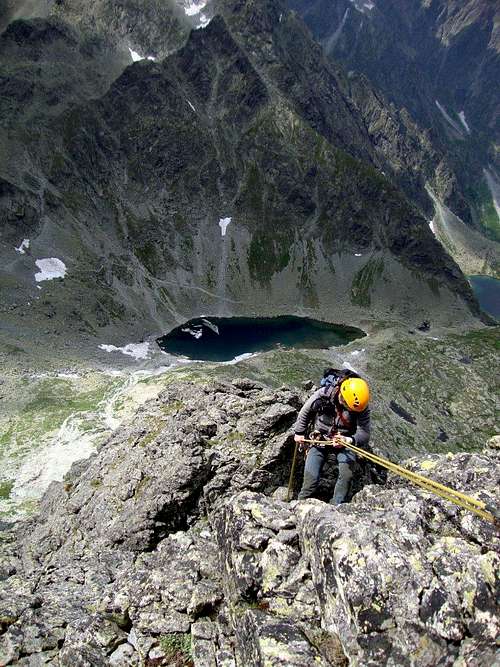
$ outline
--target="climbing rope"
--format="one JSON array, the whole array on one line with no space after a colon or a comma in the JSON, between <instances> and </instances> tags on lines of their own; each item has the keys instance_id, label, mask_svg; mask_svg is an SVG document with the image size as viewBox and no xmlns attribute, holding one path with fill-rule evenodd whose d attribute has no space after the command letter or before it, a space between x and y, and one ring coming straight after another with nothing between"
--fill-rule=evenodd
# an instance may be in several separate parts
<instances>
[{"instance_id":1,"label":"climbing rope","mask_svg":"<svg viewBox=\"0 0 500 667\"><path fill-rule=\"evenodd\" d=\"M289 478L288 488L287 495L287 502L290 502L293 492L293 479L294 481L296 462L299 443L295 443L294 453L293 458L291 470Z\"/></svg>"},{"instance_id":2,"label":"climbing rope","mask_svg":"<svg viewBox=\"0 0 500 667\"><path fill-rule=\"evenodd\" d=\"M462 493L428 478L413 472L371 452L362 449L354 445L346 444L341 445L355 453L359 456L387 469L419 486L425 490L435 494L436 495L474 513L489 522L498 524L500 520L498 513L484 502ZM310 440L306 439L302 442L319 446L331 446L337 443L333 440Z\"/></svg>"}]
</instances>

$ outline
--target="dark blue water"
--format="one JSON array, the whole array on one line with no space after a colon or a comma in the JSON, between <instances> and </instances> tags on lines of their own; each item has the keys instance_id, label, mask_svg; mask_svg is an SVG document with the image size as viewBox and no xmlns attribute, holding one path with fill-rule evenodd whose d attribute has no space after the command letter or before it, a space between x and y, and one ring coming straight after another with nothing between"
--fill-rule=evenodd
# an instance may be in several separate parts
<instances>
[{"instance_id":1,"label":"dark blue water","mask_svg":"<svg viewBox=\"0 0 500 667\"><path fill-rule=\"evenodd\" d=\"M290 348L294 347L319 349L342 345L365 335L360 329L335 325L311 319L289 316L271 318L196 318L156 340L161 349L171 354L184 356L191 359L215 361L228 361L242 354L269 350L277 347Z\"/></svg>"},{"instance_id":2,"label":"dark blue water","mask_svg":"<svg viewBox=\"0 0 500 667\"><path fill-rule=\"evenodd\" d=\"M476 275L467 277L470 283L482 309L495 318L500 319L500 280L487 276Z\"/></svg>"}]
</instances>

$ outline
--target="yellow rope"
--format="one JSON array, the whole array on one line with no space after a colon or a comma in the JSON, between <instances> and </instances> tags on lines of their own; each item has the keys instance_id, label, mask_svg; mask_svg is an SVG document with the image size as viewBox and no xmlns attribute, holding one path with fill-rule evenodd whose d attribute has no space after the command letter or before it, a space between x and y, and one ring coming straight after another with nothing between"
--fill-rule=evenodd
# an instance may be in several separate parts
<instances>
[{"instance_id":1,"label":"yellow rope","mask_svg":"<svg viewBox=\"0 0 500 667\"><path fill-rule=\"evenodd\" d=\"M486 520L492 523L497 523L498 519L487 509L485 503L421 475L413 472L388 460L373 453L365 451L354 445L348 444L341 445L351 450L360 456L369 460L407 479L428 491L433 493L455 504L476 514ZM321 446L330 446L334 444L334 440L311 440L305 439L303 442Z\"/></svg>"},{"instance_id":2,"label":"yellow rope","mask_svg":"<svg viewBox=\"0 0 500 667\"><path fill-rule=\"evenodd\" d=\"M296 443L293 458L291 470L290 474L287 495L287 502L291 501L293 490L293 484L295 472L296 463L298 448L298 443Z\"/></svg>"}]
</instances>

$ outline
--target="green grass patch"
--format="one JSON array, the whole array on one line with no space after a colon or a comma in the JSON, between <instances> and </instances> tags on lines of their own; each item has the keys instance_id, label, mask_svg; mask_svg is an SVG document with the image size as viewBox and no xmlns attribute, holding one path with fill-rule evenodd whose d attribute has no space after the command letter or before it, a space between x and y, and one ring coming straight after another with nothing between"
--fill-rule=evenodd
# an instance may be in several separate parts
<instances>
[{"instance_id":1,"label":"green grass patch","mask_svg":"<svg viewBox=\"0 0 500 667\"><path fill-rule=\"evenodd\" d=\"M245 208L251 210L259 220L261 219L263 214L263 198L264 184L258 167L256 163L252 163L249 169L243 189L242 194L242 201Z\"/></svg>"},{"instance_id":2,"label":"green grass patch","mask_svg":"<svg viewBox=\"0 0 500 667\"><path fill-rule=\"evenodd\" d=\"M290 261L290 249L293 239L289 232L279 230L276 225L270 223L266 228L255 232L252 237L248 251L248 265L250 274L253 279L260 283L268 283L274 274L281 271L286 268ZM268 230L275 228L274 234Z\"/></svg>"},{"instance_id":3,"label":"green grass patch","mask_svg":"<svg viewBox=\"0 0 500 667\"><path fill-rule=\"evenodd\" d=\"M141 480L137 486L134 492L134 497L137 498L141 496L144 492L149 484L151 480L151 476L145 475Z\"/></svg>"},{"instance_id":4,"label":"green grass patch","mask_svg":"<svg viewBox=\"0 0 500 667\"><path fill-rule=\"evenodd\" d=\"M182 633L170 633L160 637L159 642L161 648L164 652L169 665L172 667L190 667L194 666L191 647L191 635Z\"/></svg>"},{"instance_id":5,"label":"green grass patch","mask_svg":"<svg viewBox=\"0 0 500 667\"><path fill-rule=\"evenodd\" d=\"M371 258L354 277L351 288L351 302L356 305L364 307L370 306L371 300L371 292L376 282L382 274L384 266L383 258L375 259Z\"/></svg>"},{"instance_id":6,"label":"green grass patch","mask_svg":"<svg viewBox=\"0 0 500 667\"><path fill-rule=\"evenodd\" d=\"M184 403L180 400L176 400L162 406L161 410L164 415L170 415L174 414L179 411L184 407Z\"/></svg>"},{"instance_id":7,"label":"green grass patch","mask_svg":"<svg viewBox=\"0 0 500 667\"><path fill-rule=\"evenodd\" d=\"M3 499L8 499L10 496L10 494L14 485L14 480L8 480L6 481L0 482L0 498Z\"/></svg>"},{"instance_id":8,"label":"green grass patch","mask_svg":"<svg viewBox=\"0 0 500 667\"><path fill-rule=\"evenodd\" d=\"M164 428L166 423L162 420L156 419L157 420L152 420L149 431L142 437L138 444L142 447L145 447L152 443Z\"/></svg>"},{"instance_id":9,"label":"green grass patch","mask_svg":"<svg viewBox=\"0 0 500 667\"><path fill-rule=\"evenodd\" d=\"M475 189L469 189L467 193L470 199L471 199L478 214L480 223L486 236L500 243L500 222L496 211L491 193L485 180L484 179L479 182Z\"/></svg>"},{"instance_id":10,"label":"green grass patch","mask_svg":"<svg viewBox=\"0 0 500 667\"><path fill-rule=\"evenodd\" d=\"M145 268L155 277L161 265L161 259L159 255L157 243L150 241L141 245L134 247L134 253Z\"/></svg>"},{"instance_id":11,"label":"green grass patch","mask_svg":"<svg viewBox=\"0 0 500 667\"><path fill-rule=\"evenodd\" d=\"M99 405L105 398L116 383L107 379L102 385L85 390L80 388L70 381L53 378L48 378L39 381L32 393L32 397L24 406L21 419L28 426L38 424L37 431L49 431L59 428L66 417L76 412L92 412L97 410Z\"/></svg>"}]
</instances>

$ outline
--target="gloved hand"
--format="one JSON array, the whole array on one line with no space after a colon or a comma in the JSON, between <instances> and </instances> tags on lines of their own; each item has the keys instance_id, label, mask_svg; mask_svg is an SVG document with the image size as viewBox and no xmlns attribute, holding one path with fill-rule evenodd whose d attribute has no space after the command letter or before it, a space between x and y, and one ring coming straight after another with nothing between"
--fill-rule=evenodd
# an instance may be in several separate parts
<instances>
[{"instance_id":1,"label":"gloved hand","mask_svg":"<svg viewBox=\"0 0 500 667\"><path fill-rule=\"evenodd\" d=\"M306 436L302 435L295 434L294 437L294 442L298 444L298 448L299 452L303 453L307 451L309 447L307 442L306 444L304 441Z\"/></svg>"},{"instance_id":2,"label":"gloved hand","mask_svg":"<svg viewBox=\"0 0 500 667\"><path fill-rule=\"evenodd\" d=\"M334 442L333 447L336 448L341 448L345 446L345 445L354 444L354 440L352 437L348 436L343 436L338 434L334 436L333 441Z\"/></svg>"}]
</instances>

